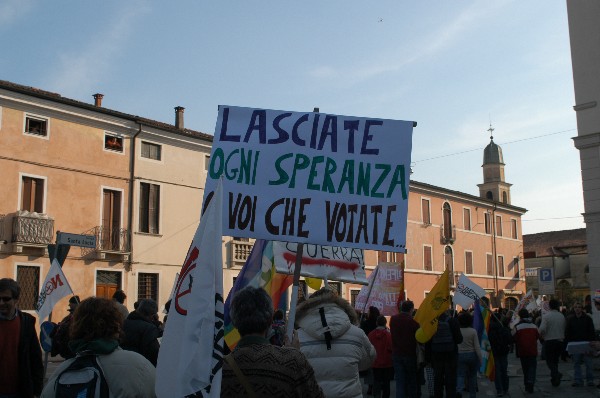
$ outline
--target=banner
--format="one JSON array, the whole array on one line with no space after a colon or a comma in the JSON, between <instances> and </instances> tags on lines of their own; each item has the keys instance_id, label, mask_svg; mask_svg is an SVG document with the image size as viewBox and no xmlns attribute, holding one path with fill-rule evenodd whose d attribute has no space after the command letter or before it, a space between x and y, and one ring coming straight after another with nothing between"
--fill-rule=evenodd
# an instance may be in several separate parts
<instances>
[{"instance_id":1,"label":"banner","mask_svg":"<svg viewBox=\"0 0 600 398\"><path fill-rule=\"evenodd\" d=\"M377 307L382 315L389 316L398 314L398 303L403 295L402 270L400 266L393 264L378 264L375 270L369 275L368 286L363 286L356 298L354 308L362 312L372 306Z\"/></svg>"},{"instance_id":2,"label":"banner","mask_svg":"<svg viewBox=\"0 0 600 398\"><path fill-rule=\"evenodd\" d=\"M156 374L156 395L160 398L174 397L179 398L194 394L203 397L220 397L223 354L223 320L222 239L221 217L222 209L222 188L219 184L201 219L177 281L159 353Z\"/></svg>"},{"instance_id":3,"label":"banner","mask_svg":"<svg viewBox=\"0 0 600 398\"><path fill-rule=\"evenodd\" d=\"M36 306L36 310L40 321L48 317L56 303L62 298L69 295L73 295L73 292L66 278L58 261L54 259L41 289Z\"/></svg>"},{"instance_id":4,"label":"banner","mask_svg":"<svg viewBox=\"0 0 600 398\"><path fill-rule=\"evenodd\" d=\"M414 319L418 322L420 326L415 335L419 343L424 343L430 340L437 330L438 324L438 316L449 309L450 300L449 287L449 270L447 269L440 277L438 281L426 297L418 309Z\"/></svg>"},{"instance_id":5,"label":"banner","mask_svg":"<svg viewBox=\"0 0 600 398\"><path fill-rule=\"evenodd\" d=\"M464 309L467 309L472 306L473 302L478 301L480 298L485 296L486 294L485 290L470 280L465 274L461 274L457 283L453 298L453 303L459 305Z\"/></svg>"},{"instance_id":6,"label":"banner","mask_svg":"<svg viewBox=\"0 0 600 398\"><path fill-rule=\"evenodd\" d=\"M405 252L407 215L413 122L359 117L353 117L310 112L295 112L227 106L219 106L219 110L206 182L205 199L211 195L219 178L224 177L224 195L223 232L229 236L248 237L276 241L286 241L399 252Z\"/></svg>"},{"instance_id":7,"label":"banner","mask_svg":"<svg viewBox=\"0 0 600 398\"><path fill-rule=\"evenodd\" d=\"M525 308L530 311L531 306L537 307L536 301L533 292L533 290L529 290L525 296L520 300L517 306L514 311L509 325L511 329L519 322L520 318L518 313L521 309Z\"/></svg>"},{"instance_id":8,"label":"banner","mask_svg":"<svg viewBox=\"0 0 600 398\"><path fill-rule=\"evenodd\" d=\"M364 285L368 284L365 271L363 250L354 248L347 248L305 244L303 248L302 264L300 272L301 276L324 279L331 281L339 281ZM293 275L295 267L297 248L298 243L273 241L273 252L276 271L280 273Z\"/></svg>"}]
</instances>

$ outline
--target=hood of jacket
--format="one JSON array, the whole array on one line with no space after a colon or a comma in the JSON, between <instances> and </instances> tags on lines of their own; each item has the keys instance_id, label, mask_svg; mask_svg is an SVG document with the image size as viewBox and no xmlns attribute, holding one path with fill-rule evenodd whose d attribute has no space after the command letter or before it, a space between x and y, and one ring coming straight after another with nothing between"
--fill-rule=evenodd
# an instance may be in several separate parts
<instances>
[{"instance_id":1,"label":"hood of jacket","mask_svg":"<svg viewBox=\"0 0 600 398\"><path fill-rule=\"evenodd\" d=\"M304 330L312 337L316 339L324 339L324 336L327 331L331 332L332 337L336 338L344 334L353 325L358 326L358 318L356 312L346 300L332 294L326 294L310 298L298 306L297 310L296 319L298 326ZM325 319L327 326L323 327L320 311L323 308Z\"/></svg>"}]
</instances>

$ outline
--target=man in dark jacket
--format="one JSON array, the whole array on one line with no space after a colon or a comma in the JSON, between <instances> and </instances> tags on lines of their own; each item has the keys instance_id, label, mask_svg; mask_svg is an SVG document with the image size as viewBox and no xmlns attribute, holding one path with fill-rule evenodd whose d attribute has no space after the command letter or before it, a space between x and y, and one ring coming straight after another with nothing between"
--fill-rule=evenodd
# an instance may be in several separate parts
<instances>
[{"instance_id":1,"label":"man in dark jacket","mask_svg":"<svg viewBox=\"0 0 600 398\"><path fill-rule=\"evenodd\" d=\"M35 318L32 316L17 309L17 305L20 294L20 287L16 281L8 278L2 278L0 284L0 396L11 396L29 398L40 395L43 387L43 368L41 348L35 328Z\"/></svg>"},{"instance_id":2,"label":"man in dark jacket","mask_svg":"<svg viewBox=\"0 0 600 398\"><path fill-rule=\"evenodd\" d=\"M438 329L427 345L427 350L431 352L431 358L434 371L434 394L435 398L444 398L444 388L446 392L446 397L456 397L457 385L458 346L463 340L462 334L460 330L460 326L457 320L451 316L450 310L441 314L438 318Z\"/></svg>"},{"instance_id":3,"label":"man in dark jacket","mask_svg":"<svg viewBox=\"0 0 600 398\"><path fill-rule=\"evenodd\" d=\"M509 387L508 366L508 355L513 344L513 338L510 330L506 324L510 318L504 317L501 312L498 311L491 316L488 337L494 358L495 368L495 377L494 381L498 397L502 397L504 394L508 394Z\"/></svg>"},{"instance_id":4,"label":"man in dark jacket","mask_svg":"<svg viewBox=\"0 0 600 398\"><path fill-rule=\"evenodd\" d=\"M144 299L140 301L137 309L129 314L123 325L123 330L125 335L121 344L123 349L137 352L145 357L156 367L159 348L158 338L160 335L160 330L153 321L157 314L158 308L157 303L151 299Z\"/></svg>"},{"instance_id":5,"label":"man in dark jacket","mask_svg":"<svg viewBox=\"0 0 600 398\"><path fill-rule=\"evenodd\" d=\"M400 303L400 313L391 317L390 323L390 327L392 339L392 355L395 377L397 395L413 398L417 397L417 391L420 386L417 386L417 357L416 353L417 343L415 336L416 331L419 329L419 324L413 319L412 314L414 307L413 301L407 300Z\"/></svg>"},{"instance_id":6,"label":"man in dark jacket","mask_svg":"<svg viewBox=\"0 0 600 398\"><path fill-rule=\"evenodd\" d=\"M566 343L573 342L588 342L596 340L594 324L592 318L583 311L582 303L576 302L573 307L574 313L566 319L565 336ZM587 353L572 353L574 369L574 378L573 387L583 386L583 378L581 370L581 363L585 364L586 372L586 379L588 386L593 386L594 382L593 365L592 356Z\"/></svg>"}]
</instances>

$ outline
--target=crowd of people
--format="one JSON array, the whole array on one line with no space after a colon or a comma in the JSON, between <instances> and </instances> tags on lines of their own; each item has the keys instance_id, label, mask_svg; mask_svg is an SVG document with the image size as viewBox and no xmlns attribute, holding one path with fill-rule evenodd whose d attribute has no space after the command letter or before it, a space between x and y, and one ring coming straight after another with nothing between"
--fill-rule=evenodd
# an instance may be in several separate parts
<instances>
[{"instance_id":1,"label":"crowd of people","mask_svg":"<svg viewBox=\"0 0 600 398\"><path fill-rule=\"evenodd\" d=\"M398 313L388 320L372 306L362 320L349 303L327 287L320 289L298 305L292 337L290 341L283 311L275 311L270 297L263 289L246 287L234 295L230 309L230 316L241 337L236 347L224 357L222 369L221 397L363 397L363 384L369 385L368 395L385 398L390 397L391 383L395 383L396 397L421 398L424 384L430 397L477 397L477 376L484 358L481 333L474 327L472 311L445 311L437 319L437 332L425 343L417 341L419 325L414 319L415 305L409 300L399 303ZM15 280L4 278L0 282L0 398L31 397L58 398L57 387L61 377L82 354L96 357L111 395L122 397L154 397L157 358L164 324L159 321L157 303L149 298L136 302L131 313L124 304L125 295L121 290L115 293L113 300L91 297L81 301L77 295L69 299L69 313L52 332L52 354L66 358L45 384L41 350L35 327L35 318L17 308L21 289ZM510 325L512 313L499 309L492 314L486 337L496 365L495 385L498 398L509 393L508 356L514 352L521 362L525 392L533 393L536 380L538 356L542 357L551 373L551 386L559 386L563 377L557 366L565 354L572 359L574 375L572 387L594 386L592 353L600 348L593 322L581 303L575 303L568 314L561 314L559 301L549 300L549 310L543 316L521 308L517 323ZM600 311L600 296L593 301Z\"/></svg>"}]
</instances>

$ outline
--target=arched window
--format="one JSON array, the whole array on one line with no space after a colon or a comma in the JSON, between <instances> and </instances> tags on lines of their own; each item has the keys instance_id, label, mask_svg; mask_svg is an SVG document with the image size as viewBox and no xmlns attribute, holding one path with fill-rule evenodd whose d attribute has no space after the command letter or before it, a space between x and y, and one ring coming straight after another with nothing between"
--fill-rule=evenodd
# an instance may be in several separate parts
<instances>
[{"instance_id":1,"label":"arched window","mask_svg":"<svg viewBox=\"0 0 600 398\"><path fill-rule=\"evenodd\" d=\"M487 199L492 200L493 200L493 195L492 191L487 191L486 196Z\"/></svg>"},{"instance_id":2,"label":"arched window","mask_svg":"<svg viewBox=\"0 0 600 398\"><path fill-rule=\"evenodd\" d=\"M450 272L453 272L453 252L451 246L446 246L445 249L445 253L444 257L445 267L444 269L450 270Z\"/></svg>"},{"instance_id":3,"label":"arched window","mask_svg":"<svg viewBox=\"0 0 600 398\"><path fill-rule=\"evenodd\" d=\"M449 203L447 201L443 206L443 219L444 223L443 226L444 230L443 231L444 237L447 241L448 240L452 239L452 211Z\"/></svg>"},{"instance_id":4,"label":"arched window","mask_svg":"<svg viewBox=\"0 0 600 398\"><path fill-rule=\"evenodd\" d=\"M508 201L507 192L503 192L502 195L502 202L504 203L508 203Z\"/></svg>"}]
</instances>

